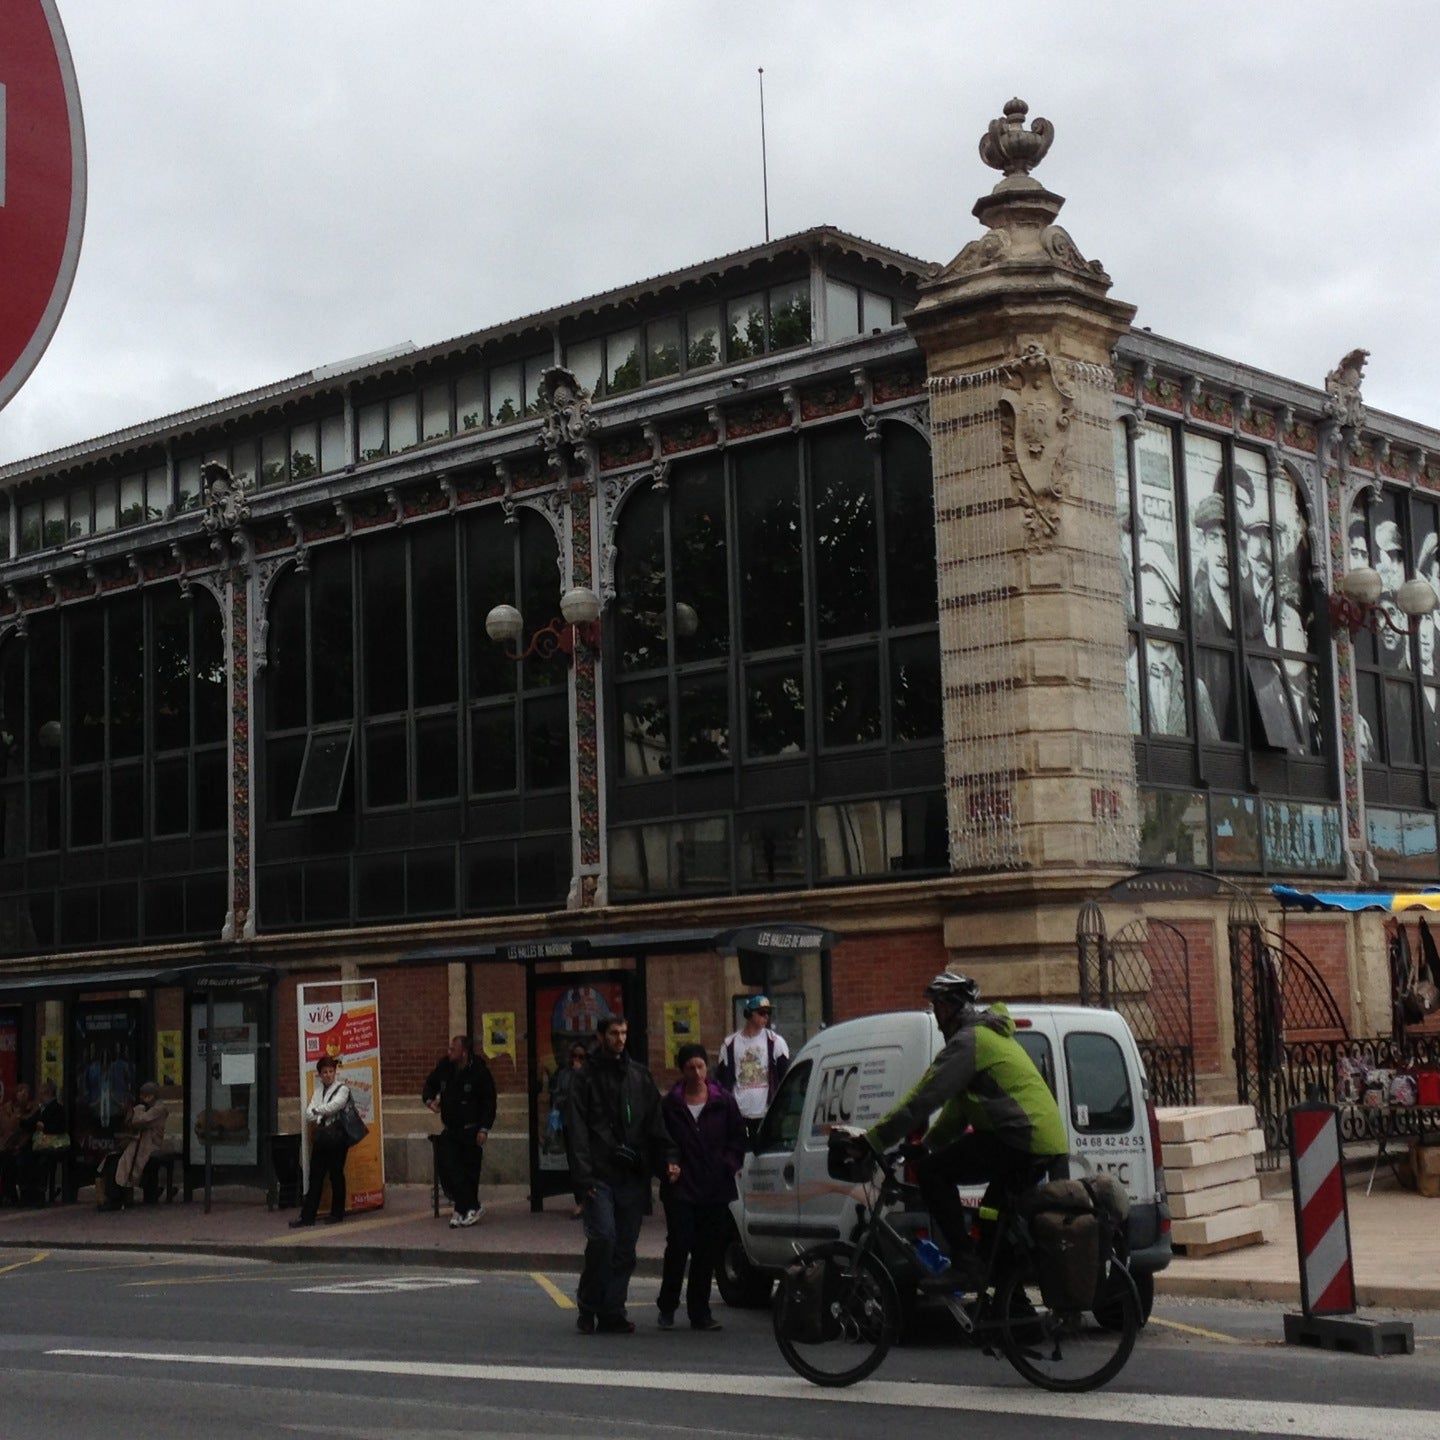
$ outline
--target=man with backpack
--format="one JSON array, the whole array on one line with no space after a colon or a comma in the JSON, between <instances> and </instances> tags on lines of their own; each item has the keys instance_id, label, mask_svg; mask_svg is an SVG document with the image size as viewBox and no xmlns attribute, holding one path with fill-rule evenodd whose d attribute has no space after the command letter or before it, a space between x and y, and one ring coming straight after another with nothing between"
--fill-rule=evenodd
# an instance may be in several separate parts
<instances>
[{"instance_id":1,"label":"man with backpack","mask_svg":"<svg viewBox=\"0 0 1440 1440\"><path fill-rule=\"evenodd\" d=\"M734 1094L744 1122L748 1141L753 1142L768 1107L790 1063L790 1054L785 1040L770 1027L773 1006L765 995L752 995L743 1004L744 1025L723 1041L716 1069L716 1081Z\"/></svg>"}]
</instances>

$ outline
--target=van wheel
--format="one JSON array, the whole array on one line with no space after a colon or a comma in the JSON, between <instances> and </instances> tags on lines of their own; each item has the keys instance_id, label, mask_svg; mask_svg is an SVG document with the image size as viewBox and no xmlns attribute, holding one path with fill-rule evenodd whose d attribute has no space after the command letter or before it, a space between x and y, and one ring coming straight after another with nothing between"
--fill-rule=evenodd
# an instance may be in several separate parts
<instances>
[{"instance_id":1,"label":"van wheel","mask_svg":"<svg viewBox=\"0 0 1440 1440\"><path fill-rule=\"evenodd\" d=\"M746 1309L763 1308L769 1304L774 1286L774 1277L758 1269L751 1263L737 1234L732 1226L730 1236L723 1251L716 1278L721 1297L728 1307Z\"/></svg>"},{"instance_id":2,"label":"van wheel","mask_svg":"<svg viewBox=\"0 0 1440 1440\"><path fill-rule=\"evenodd\" d=\"M1149 1322L1154 1299L1154 1278L1151 1272L1132 1272L1131 1277L1139 1302L1139 1318L1142 1328ZM1114 1301L1098 1306L1093 1313L1098 1324L1107 1331L1121 1328L1122 1318L1120 1305Z\"/></svg>"}]
</instances>

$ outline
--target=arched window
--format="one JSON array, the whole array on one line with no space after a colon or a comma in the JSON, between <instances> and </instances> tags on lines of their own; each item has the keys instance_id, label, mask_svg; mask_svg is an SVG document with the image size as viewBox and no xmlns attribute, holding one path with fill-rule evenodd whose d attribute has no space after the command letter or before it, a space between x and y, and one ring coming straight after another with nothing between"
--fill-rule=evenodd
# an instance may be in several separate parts
<instances>
[{"instance_id":1,"label":"arched window","mask_svg":"<svg viewBox=\"0 0 1440 1440\"><path fill-rule=\"evenodd\" d=\"M1142 859L1148 863L1179 863L1258 871L1336 871L1341 865L1338 806L1324 803L1338 793L1327 686L1321 684L1321 655L1312 572L1310 524L1300 488L1290 471L1254 448L1160 423L1141 423L1128 443L1122 426L1116 432L1117 495L1129 636L1128 695L1142 789Z\"/></svg>"},{"instance_id":2,"label":"arched window","mask_svg":"<svg viewBox=\"0 0 1440 1440\"><path fill-rule=\"evenodd\" d=\"M887 424L878 448L848 423L678 464L662 490L648 483L626 500L618 525L610 707L611 830L610 867L612 896L789 885L944 867L945 847L939 754L941 724L932 488L928 447L908 426Z\"/></svg>"},{"instance_id":3,"label":"arched window","mask_svg":"<svg viewBox=\"0 0 1440 1440\"><path fill-rule=\"evenodd\" d=\"M484 616L497 602L519 605L529 632L558 617L559 576L555 535L543 517L523 507L509 524L499 507L485 507L458 520L438 519L358 541L312 549L306 573L284 576L270 596L260 900L261 924L271 927L413 918L550 905L562 900L569 886L569 717L563 660L513 662L484 633Z\"/></svg>"},{"instance_id":4,"label":"arched window","mask_svg":"<svg viewBox=\"0 0 1440 1440\"><path fill-rule=\"evenodd\" d=\"M225 839L229 788L225 770L229 708L221 611L208 591L165 585L32 618L27 638L10 637L0 654L0 889L19 905L0 928L9 951L218 934L225 914Z\"/></svg>"}]
</instances>

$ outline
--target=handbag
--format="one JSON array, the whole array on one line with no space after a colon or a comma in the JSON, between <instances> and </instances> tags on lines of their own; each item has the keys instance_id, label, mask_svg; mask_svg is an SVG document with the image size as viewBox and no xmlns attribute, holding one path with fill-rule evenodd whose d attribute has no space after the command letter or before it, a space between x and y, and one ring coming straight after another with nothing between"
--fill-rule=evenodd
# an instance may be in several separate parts
<instances>
[{"instance_id":1,"label":"handbag","mask_svg":"<svg viewBox=\"0 0 1440 1440\"><path fill-rule=\"evenodd\" d=\"M348 1145L353 1146L363 1141L369 1133L369 1128L361 1116L352 1094L340 1114L340 1127Z\"/></svg>"}]
</instances>

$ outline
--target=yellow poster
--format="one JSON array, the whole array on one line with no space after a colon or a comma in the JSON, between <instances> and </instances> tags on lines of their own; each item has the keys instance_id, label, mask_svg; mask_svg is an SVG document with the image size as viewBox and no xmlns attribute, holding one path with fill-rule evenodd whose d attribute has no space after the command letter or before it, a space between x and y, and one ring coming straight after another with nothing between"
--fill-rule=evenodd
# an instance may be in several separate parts
<instances>
[{"instance_id":1,"label":"yellow poster","mask_svg":"<svg viewBox=\"0 0 1440 1440\"><path fill-rule=\"evenodd\" d=\"M378 986L374 980L349 982L325 982L297 987L297 1005L300 1045L302 1108L308 1105L320 1080L315 1065L322 1055L334 1055L338 1062L338 1078L349 1087L359 1114L369 1129L365 1138L347 1151L345 1166L348 1212L378 1209L384 1206L384 1186ZM307 1125L303 1153L307 1185L309 1161L309 1129Z\"/></svg>"},{"instance_id":2,"label":"yellow poster","mask_svg":"<svg viewBox=\"0 0 1440 1440\"><path fill-rule=\"evenodd\" d=\"M46 1033L42 1038L41 1044L40 1083L52 1082L63 1097L64 1074L64 1044L62 1035Z\"/></svg>"},{"instance_id":3,"label":"yellow poster","mask_svg":"<svg viewBox=\"0 0 1440 1440\"><path fill-rule=\"evenodd\" d=\"M156 1056L155 1075L156 1083L161 1087L180 1087L183 1083L182 1032L178 1030L162 1030L156 1032Z\"/></svg>"},{"instance_id":4,"label":"yellow poster","mask_svg":"<svg viewBox=\"0 0 1440 1440\"><path fill-rule=\"evenodd\" d=\"M506 1055L514 1062L516 1058L516 1028L514 1012L487 1012L482 1015L483 1052L488 1059L493 1060Z\"/></svg>"},{"instance_id":5,"label":"yellow poster","mask_svg":"<svg viewBox=\"0 0 1440 1440\"><path fill-rule=\"evenodd\" d=\"M698 1043L700 1030L700 1005L698 1000L668 1001L664 1003L665 1039L665 1064L668 1069L677 1069L677 1052L680 1046L691 1043Z\"/></svg>"}]
</instances>

